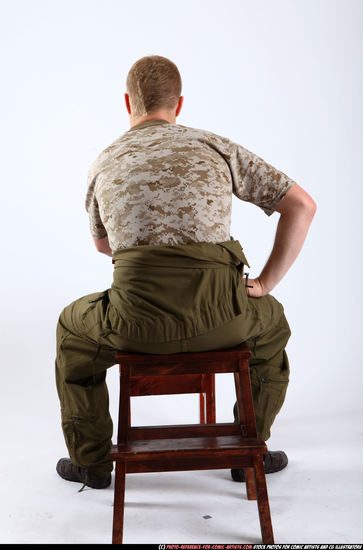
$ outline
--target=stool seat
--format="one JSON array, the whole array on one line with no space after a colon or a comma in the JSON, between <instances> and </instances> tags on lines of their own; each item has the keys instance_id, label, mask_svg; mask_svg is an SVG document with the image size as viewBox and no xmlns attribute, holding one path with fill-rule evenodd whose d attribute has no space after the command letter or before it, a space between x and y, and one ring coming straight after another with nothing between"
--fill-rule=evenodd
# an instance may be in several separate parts
<instances>
[{"instance_id":1,"label":"stool seat","mask_svg":"<svg viewBox=\"0 0 363 550\"><path fill-rule=\"evenodd\" d=\"M274 543L263 462L263 456L267 451L265 442L257 437L248 361L251 355L250 351L244 343L233 348L206 352L155 355L119 352L115 357L120 366L120 396L118 437L116 445L112 445L111 458L116 464L113 534L113 543L122 543L123 531L125 480L126 473L197 470L229 468L243 468L246 476L247 499L257 500L263 544ZM130 396L134 377L162 377L169 378L195 374L213 375L217 373L234 373L239 419L239 423L220 423L149 426L134 427L130 425Z\"/></svg>"}]
</instances>

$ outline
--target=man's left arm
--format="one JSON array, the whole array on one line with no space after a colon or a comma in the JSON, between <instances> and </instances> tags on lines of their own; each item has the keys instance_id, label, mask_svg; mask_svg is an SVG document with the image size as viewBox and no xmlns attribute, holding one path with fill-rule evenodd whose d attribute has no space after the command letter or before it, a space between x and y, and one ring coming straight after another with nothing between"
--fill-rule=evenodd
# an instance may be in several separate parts
<instances>
[{"instance_id":1,"label":"man's left arm","mask_svg":"<svg viewBox=\"0 0 363 550\"><path fill-rule=\"evenodd\" d=\"M280 213L280 218L278 223L272 251L259 277L248 280L248 294L252 297L261 297L272 291L285 275L299 254L316 210L316 204L309 194L293 180L284 173L241 145L230 141L225 157L229 165L232 174L233 192L238 198L257 205L269 216L276 212Z\"/></svg>"},{"instance_id":2,"label":"man's left arm","mask_svg":"<svg viewBox=\"0 0 363 550\"><path fill-rule=\"evenodd\" d=\"M252 297L260 297L266 295L277 285L287 272L297 257L301 250L311 223L317 208L313 199L296 182L287 192L275 209L280 215L272 251L259 277L248 280L248 294Z\"/></svg>"}]
</instances>

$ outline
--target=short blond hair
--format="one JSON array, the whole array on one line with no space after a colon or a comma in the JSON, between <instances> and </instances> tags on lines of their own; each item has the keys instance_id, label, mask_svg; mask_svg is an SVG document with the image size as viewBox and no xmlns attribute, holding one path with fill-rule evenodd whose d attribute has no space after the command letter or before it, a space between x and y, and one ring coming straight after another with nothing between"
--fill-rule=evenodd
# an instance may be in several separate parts
<instances>
[{"instance_id":1,"label":"short blond hair","mask_svg":"<svg viewBox=\"0 0 363 550\"><path fill-rule=\"evenodd\" d=\"M177 67L173 62L162 56L153 55L144 57L134 63L129 72L127 77L126 86L130 101L131 112L133 116L144 116L161 109L172 110L177 104L181 94L182 84L181 76Z\"/></svg>"}]
</instances>

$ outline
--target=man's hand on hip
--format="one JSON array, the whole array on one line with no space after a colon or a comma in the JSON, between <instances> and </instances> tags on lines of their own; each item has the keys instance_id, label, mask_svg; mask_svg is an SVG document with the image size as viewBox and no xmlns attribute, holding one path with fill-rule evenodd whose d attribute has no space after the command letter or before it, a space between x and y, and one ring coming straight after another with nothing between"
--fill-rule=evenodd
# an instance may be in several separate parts
<instances>
[{"instance_id":1,"label":"man's hand on hip","mask_svg":"<svg viewBox=\"0 0 363 550\"><path fill-rule=\"evenodd\" d=\"M252 279L247 278L244 282L247 292L248 296L251 297L258 298L268 294L268 291L264 289L262 284L259 279L260 278Z\"/></svg>"}]
</instances>

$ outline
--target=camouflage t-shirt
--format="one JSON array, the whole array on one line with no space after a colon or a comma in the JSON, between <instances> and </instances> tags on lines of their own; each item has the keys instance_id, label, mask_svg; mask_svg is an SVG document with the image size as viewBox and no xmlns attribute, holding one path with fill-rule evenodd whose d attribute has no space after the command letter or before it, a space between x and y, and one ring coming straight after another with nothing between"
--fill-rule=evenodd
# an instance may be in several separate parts
<instances>
[{"instance_id":1,"label":"camouflage t-shirt","mask_svg":"<svg viewBox=\"0 0 363 550\"><path fill-rule=\"evenodd\" d=\"M103 151L91 166L88 175L88 188L86 203L92 236L99 239L108 236L110 246L113 252L121 248L143 245L165 245L186 244L205 241L214 243L230 240L230 225L232 202L232 193L241 199L261 207L267 215L271 215L288 190L295 182L252 152L228 139L207 131L170 123L164 120L152 120L134 126Z\"/></svg>"}]
</instances>

